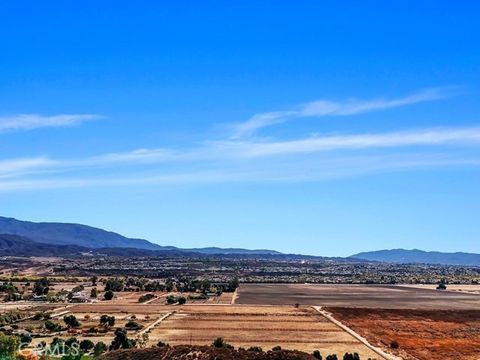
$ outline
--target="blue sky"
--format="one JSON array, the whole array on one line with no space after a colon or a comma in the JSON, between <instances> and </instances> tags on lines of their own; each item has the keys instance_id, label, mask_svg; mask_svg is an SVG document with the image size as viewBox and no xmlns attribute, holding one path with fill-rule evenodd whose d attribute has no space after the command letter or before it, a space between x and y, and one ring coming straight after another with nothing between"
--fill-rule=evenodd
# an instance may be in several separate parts
<instances>
[{"instance_id":1,"label":"blue sky","mask_svg":"<svg viewBox=\"0 0 480 360\"><path fill-rule=\"evenodd\" d=\"M480 252L480 85L480 5L470 1L460 6L447 1L397 2L373 1L281 1L127 2L119 1L45 2L23 1L0 4L0 214L27 220L85 223L166 245L270 248L288 252L327 255L348 255L359 251L401 247L431 250Z\"/></svg>"}]
</instances>

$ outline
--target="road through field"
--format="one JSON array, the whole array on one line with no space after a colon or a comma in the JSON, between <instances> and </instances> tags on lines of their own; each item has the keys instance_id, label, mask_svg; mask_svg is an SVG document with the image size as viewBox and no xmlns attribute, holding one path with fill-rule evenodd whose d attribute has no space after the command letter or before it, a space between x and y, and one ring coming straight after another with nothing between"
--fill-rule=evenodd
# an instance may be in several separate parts
<instances>
[{"instance_id":1,"label":"road through field","mask_svg":"<svg viewBox=\"0 0 480 360\"><path fill-rule=\"evenodd\" d=\"M187 344L200 345L209 345L218 337L224 338L226 342L238 347L248 348L252 346L259 346L266 351L276 346L280 346L285 349L299 350L311 353L315 350L319 350L324 356L335 353L341 359L345 352L356 352L360 354L362 359L373 359L380 360L384 358L350 334L333 323L324 316L310 307L302 308L296 308L292 306L245 306L229 305L225 306L203 305L179 306L176 311L152 329L149 334L150 345L154 345L159 341L163 341L173 345Z\"/></svg>"},{"instance_id":2,"label":"road through field","mask_svg":"<svg viewBox=\"0 0 480 360\"><path fill-rule=\"evenodd\" d=\"M372 345L363 337L336 319L331 314L321 308L322 307L315 306L313 308L334 324L343 330L351 335L370 349L376 353L384 359L389 360L402 360L401 358L392 354L387 353L381 349Z\"/></svg>"}]
</instances>

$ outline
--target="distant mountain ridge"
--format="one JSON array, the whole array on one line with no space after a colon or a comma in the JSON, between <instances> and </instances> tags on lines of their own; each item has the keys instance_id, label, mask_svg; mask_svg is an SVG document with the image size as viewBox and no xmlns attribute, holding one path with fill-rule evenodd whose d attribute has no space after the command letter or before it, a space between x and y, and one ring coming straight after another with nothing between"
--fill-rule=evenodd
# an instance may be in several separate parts
<instances>
[{"instance_id":1,"label":"distant mountain ridge","mask_svg":"<svg viewBox=\"0 0 480 360\"><path fill-rule=\"evenodd\" d=\"M161 250L161 246L151 243L146 240L136 239L129 239L119 234L101 229L79 224L63 223L38 223L26 221L22 221L12 218L0 217L0 233L23 236L33 241L47 244L66 245L75 245L87 248L98 248L111 247L134 248L150 250Z\"/></svg>"},{"instance_id":2,"label":"distant mountain ridge","mask_svg":"<svg viewBox=\"0 0 480 360\"><path fill-rule=\"evenodd\" d=\"M216 247L199 248L191 249L183 249L172 246L163 246L141 239L127 238L117 233L81 224L45 222L38 223L18 220L13 218L3 217L0 216L0 234L12 235L16 235L22 238L22 241L29 241L38 243L63 246L69 246L73 245L85 249L116 249L118 253L121 249L132 248L141 250L158 251L170 251L196 253L212 255L217 254L234 254L269 255L282 254L276 251L260 249L256 250L240 249L234 248L224 249Z\"/></svg>"},{"instance_id":3,"label":"distant mountain ridge","mask_svg":"<svg viewBox=\"0 0 480 360\"><path fill-rule=\"evenodd\" d=\"M270 254L259 254L254 250L232 249L211 248L199 249L200 251L189 250L166 247L160 250L154 250L131 248L120 248L116 247L98 248L88 248L75 245L64 245L50 244L35 242L25 237L16 235L0 234L0 256L6 256L33 257L37 256L48 257L57 257L96 256L135 257L165 256L174 257L226 256L246 256L250 257L281 256L289 256L281 254L280 255ZM238 250L236 252L231 250Z\"/></svg>"},{"instance_id":4,"label":"distant mountain ridge","mask_svg":"<svg viewBox=\"0 0 480 360\"><path fill-rule=\"evenodd\" d=\"M390 250L383 250L367 252L363 252L350 256L350 258L372 261L395 263L417 263L434 264L455 265L476 266L480 266L480 254L468 253L463 252L449 253L430 251L432 252L415 249L410 250L400 249L394 249Z\"/></svg>"},{"instance_id":5,"label":"distant mountain ridge","mask_svg":"<svg viewBox=\"0 0 480 360\"><path fill-rule=\"evenodd\" d=\"M179 250L153 250L130 248L88 248L75 245L64 245L50 244L35 242L25 237L16 235L0 234L0 256L17 256L26 257L37 256L72 256L87 255L110 256L128 257L143 256L200 256L203 254Z\"/></svg>"},{"instance_id":6,"label":"distant mountain ridge","mask_svg":"<svg viewBox=\"0 0 480 360\"><path fill-rule=\"evenodd\" d=\"M223 248L213 247L184 249L173 246L163 246L141 239L128 238L116 233L85 225L65 223L52 223L48 222L38 223L14 219L0 216L0 256L47 256L78 255L84 253L115 256L155 256L159 255L174 256L183 256L213 255L267 257L295 259L318 259L322 257L315 256L288 254L266 249L251 250L238 248ZM480 266L480 254L476 254L461 252L453 253L431 252L416 250L394 249L359 253L346 258L334 258L338 261L371 261L395 263L417 263L473 266Z\"/></svg>"},{"instance_id":7,"label":"distant mountain ridge","mask_svg":"<svg viewBox=\"0 0 480 360\"><path fill-rule=\"evenodd\" d=\"M38 243L24 237L16 235L0 234L0 255L5 256L59 256L73 254L79 254L84 251L87 251L88 249L73 245L57 245Z\"/></svg>"}]
</instances>

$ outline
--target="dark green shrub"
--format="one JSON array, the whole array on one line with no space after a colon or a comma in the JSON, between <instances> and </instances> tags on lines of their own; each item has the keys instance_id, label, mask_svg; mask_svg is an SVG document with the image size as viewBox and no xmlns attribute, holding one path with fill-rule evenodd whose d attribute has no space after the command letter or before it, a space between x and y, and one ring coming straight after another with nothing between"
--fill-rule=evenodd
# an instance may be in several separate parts
<instances>
[{"instance_id":1,"label":"dark green shrub","mask_svg":"<svg viewBox=\"0 0 480 360\"><path fill-rule=\"evenodd\" d=\"M109 300L108 301L113 299L114 295L113 291L109 290L105 292L104 297L105 300Z\"/></svg>"}]
</instances>

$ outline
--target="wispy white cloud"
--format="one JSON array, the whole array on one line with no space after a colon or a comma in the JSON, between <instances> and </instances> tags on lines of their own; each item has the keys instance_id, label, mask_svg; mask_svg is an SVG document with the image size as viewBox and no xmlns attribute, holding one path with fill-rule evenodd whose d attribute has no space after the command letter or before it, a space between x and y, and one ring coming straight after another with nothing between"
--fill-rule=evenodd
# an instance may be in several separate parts
<instances>
[{"instance_id":1,"label":"wispy white cloud","mask_svg":"<svg viewBox=\"0 0 480 360\"><path fill-rule=\"evenodd\" d=\"M239 173L235 173L217 172L193 172L169 174L163 174L151 176L131 176L125 175L121 177L90 177L72 178L64 177L41 179L30 179L13 181L11 180L0 180L0 191L30 190L47 189L77 188L90 187L141 185L179 184L215 183L237 181L249 179L248 177Z\"/></svg>"},{"instance_id":2,"label":"wispy white cloud","mask_svg":"<svg viewBox=\"0 0 480 360\"><path fill-rule=\"evenodd\" d=\"M282 155L286 155L327 151L381 148L445 145L461 145L465 146L476 145L480 145L480 127L468 128L429 129L410 131L402 131L372 134L359 134L343 136L314 136L306 138L289 141L257 142L243 142L233 141L221 142L216 145L222 148L223 153L233 152L245 157L252 157Z\"/></svg>"},{"instance_id":3,"label":"wispy white cloud","mask_svg":"<svg viewBox=\"0 0 480 360\"><path fill-rule=\"evenodd\" d=\"M429 152L429 162L434 157L436 166L440 166L442 160L447 158L442 152L472 150L473 154L469 154L469 163L480 157L480 127L469 128L438 128L368 134L315 136L289 141L270 141L266 142L240 141L224 141L208 142L198 147L184 150L163 149L140 149L127 152L106 154L77 159L52 159L44 157L28 159L9 159L0 161L0 178L15 178L18 185L30 183L27 177L34 175L57 177L61 174L73 174L77 177L85 173L91 174L94 169L99 173L113 169L120 178L127 176L127 180L116 180L108 179L108 183L115 184L126 183L130 181L139 182L139 180L128 180L130 175L147 171L146 175L140 178L152 179L151 172L162 172L161 176L157 175L153 176L154 181L172 181L191 176L190 183L199 180L194 171L202 175L203 180L216 178L210 174L221 174L222 179L226 179L225 170L229 172L228 179L233 172L238 179L240 169L244 177L252 177L267 178L282 168L281 173L289 178L297 178L302 172L301 164L307 169L314 169L320 162L322 166L321 173L341 173L339 165L346 161L350 162L349 168L353 168L353 158L358 160L364 151L394 149L393 153L405 151L411 152L420 150ZM370 167L367 153L357 165L368 171ZM69 179L61 182L75 186L77 180ZM403 167L413 164L412 158L403 163ZM287 168L284 164L292 160L294 164ZM42 184L43 179L36 179L35 184ZM439 152L443 154L439 159L434 156ZM95 184L94 180L88 180L87 184ZM205 171L210 177L204 177ZM392 151L385 155L392 156ZM461 162L455 158L456 164ZM51 178L50 184L55 183ZM11 182L10 187L16 186ZM401 163L397 158L396 163Z\"/></svg>"},{"instance_id":4,"label":"wispy white cloud","mask_svg":"<svg viewBox=\"0 0 480 360\"><path fill-rule=\"evenodd\" d=\"M290 110L260 113L253 116L245 122L233 125L234 134L233 138L240 138L249 135L262 128L285 122L294 118L334 116L342 116L353 115L375 111L384 110L424 102L438 100L452 96L459 92L456 88L447 87L424 90L404 97L391 99L380 98L368 100L361 100L351 99L337 102L326 100L319 100L311 102Z\"/></svg>"},{"instance_id":5,"label":"wispy white cloud","mask_svg":"<svg viewBox=\"0 0 480 360\"><path fill-rule=\"evenodd\" d=\"M88 157L64 159L43 156L0 160L0 191L98 186L157 184L186 184L247 181L314 181L386 171L392 171L444 166L480 166L480 127L431 128L374 133L330 134L306 136L292 140L279 140L245 136L254 132L258 129L299 117L344 116L391 108L444 98L454 94L453 89L439 88L422 91L401 98L368 100L349 100L340 102L322 101L311 102L292 110L257 114L247 121L236 125L235 136L213 141L204 141L187 147L167 148L143 148L122 152L100 154ZM59 115L55 116L23 115L0 119L0 131L28 129L52 126L66 126L100 117L91 115Z\"/></svg>"},{"instance_id":6,"label":"wispy white cloud","mask_svg":"<svg viewBox=\"0 0 480 360\"><path fill-rule=\"evenodd\" d=\"M169 149L158 148L150 149L145 148L143 149L136 149L132 151L106 154L100 155L86 160L86 164L110 164L121 163L136 162L140 163L142 162L146 163L171 161L177 159L182 156L181 152Z\"/></svg>"},{"instance_id":7,"label":"wispy white cloud","mask_svg":"<svg viewBox=\"0 0 480 360\"><path fill-rule=\"evenodd\" d=\"M102 116L94 114L63 114L47 116L36 114L20 114L12 116L0 117L0 132L5 131L24 130L28 130L46 127L60 127L71 126L83 122L102 118Z\"/></svg>"},{"instance_id":8,"label":"wispy white cloud","mask_svg":"<svg viewBox=\"0 0 480 360\"><path fill-rule=\"evenodd\" d=\"M43 169L57 165L56 162L45 157L36 157L34 158L21 158L2 160L0 162L0 178L11 177L28 174L34 171L40 171Z\"/></svg>"},{"instance_id":9,"label":"wispy white cloud","mask_svg":"<svg viewBox=\"0 0 480 360\"><path fill-rule=\"evenodd\" d=\"M447 153L432 154L419 152L405 154L359 155L318 157L300 161L296 159L271 164L259 163L253 165L249 163L237 164L224 164L224 166L198 171L193 170L147 175L139 173L124 173L120 176L101 175L93 177L52 177L36 179L0 180L0 192L5 192L29 190L124 186L141 185L188 185L230 183L253 183L330 181L339 179L386 172L406 171L437 168L465 166L480 166L480 158L473 156L466 157L462 154L454 155Z\"/></svg>"}]
</instances>

